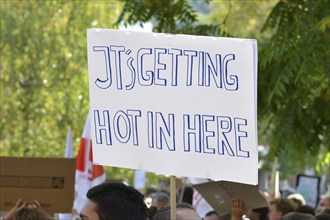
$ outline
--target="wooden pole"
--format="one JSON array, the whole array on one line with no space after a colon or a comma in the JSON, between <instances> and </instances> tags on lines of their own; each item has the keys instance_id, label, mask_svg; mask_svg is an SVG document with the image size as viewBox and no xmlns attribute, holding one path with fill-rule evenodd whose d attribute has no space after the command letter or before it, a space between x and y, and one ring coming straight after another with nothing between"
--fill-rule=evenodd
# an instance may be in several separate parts
<instances>
[{"instance_id":1,"label":"wooden pole","mask_svg":"<svg viewBox=\"0 0 330 220\"><path fill-rule=\"evenodd\" d=\"M272 168L271 180L270 183L269 192L272 198L278 198L279 194L279 175L278 171L279 167L278 158L276 157L273 163Z\"/></svg>"},{"instance_id":2,"label":"wooden pole","mask_svg":"<svg viewBox=\"0 0 330 220\"><path fill-rule=\"evenodd\" d=\"M170 199L171 215L171 220L176 220L176 177L174 176L170 176Z\"/></svg>"},{"instance_id":3,"label":"wooden pole","mask_svg":"<svg viewBox=\"0 0 330 220\"><path fill-rule=\"evenodd\" d=\"M279 187L279 172L278 169L275 173L275 181L274 194L274 198L279 198L281 197Z\"/></svg>"}]
</instances>

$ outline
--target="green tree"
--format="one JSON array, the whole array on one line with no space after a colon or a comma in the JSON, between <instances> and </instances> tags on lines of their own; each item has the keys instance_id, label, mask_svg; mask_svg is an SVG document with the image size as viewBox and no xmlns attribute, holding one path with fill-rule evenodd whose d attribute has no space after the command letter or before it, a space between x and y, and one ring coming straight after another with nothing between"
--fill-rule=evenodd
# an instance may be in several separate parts
<instances>
[{"instance_id":1,"label":"green tree","mask_svg":"<svg viewBox=\"0 0 330 220\"><path fill-rule=\"evenodd\" d=\"M257 39L259 44L269 37L273 32L270 31L266 32L261 32L263 26L266 20L272 9L276 4L279 0L267 0L263 1L255 0L244 1L234 0L219 0L215 1L211 1L209 6L211 10L207 17L207 21L211 23L220 25L223 30L231 34L233 37L244 38L253 38Z\"/></svg>"},{"instance_id":2,"label":"green tree","mask_svg":"<svg viewBox=\"0 0 330 220\"><path fill-rule=\"evenodd\" d=\"M34 1L2 0L0 10L1 39L0 46L1 50L0 79L1 90L0 119L1 124L0 133L0 156L9 156L52 157L63 157L68 126L72 126L73 144L77 154L81 136L89 109L88 73L87 64L87 48L86 29L91 28L117 28L115 24L123 4L117 1ZM107 178L125 181L132 184L134 177L134 170L106 166ZM148 172L148 185L157 183L157 179L165 179Z\"/></svg>"},{"instance_id":3,"label":"green tree","mask_svg":"<svg viewBox=\"0 0 330 220\"><path fill-rule=\"evenodd\" d=\"M324 167L329 163L329 104L329 41L329 1L250 1L246 2L240 1L212 1L210 5L213 9L209 16L210 22L220 24L223 29L236 37L257 38L260 50L259 59L258 95L259 127L259 139L261 143L271 146L270 152L265 159L272 160L276 155L279 159L284 173L290 173L295 169L317 164L317 168Z\"/></svg>"},{"instance_id":4,"label":"green tree","mask_svg":"<svg viewBox=\"0 0 330 220\"><path fill-rule=\"evenodd\" d=\"M302 1L279 1L272 11L265 25L264 30L271 29L276 31L260 52L258 93L259 111L259 120L266 125L261 132L262 140L271 145L270 157L276 155L280 158L285 158L289 155L292 161L312 165L317 158L322 163L329 159L330 139L330 111L329 107L330 101L329 75L330 67L330 5L328 0L314 1L310 0Z\"/></svg>"},{"instance_id":5,"label":"green tree","mask_svg":"<svg viewBox=\"0 0 330 220\"><path fill-rule=\"evenodd\" d=\"M78 145L89 107L86 44L86 29L91 27L106 28L115 28L119 23L130 24L152 21L156 32L178 33L217 36L254 37L259 41L258 109L259 139L261 143L271 145L269 159L276 156L291 163L281 163L286 168L293 164L298 168L307 162L314 163L320 160L319 167L329 163L329 105L330 101L329 80L330 41L329 34L330 21L329 14L329 0L273 1L217 1L205 0L204 3L186 0L87 1L22 1L2 0L0 10L1 39L0 86L1 98L0 113L1 130L0 128L1 155L24 156L46 156L61 157L64 153L65 139L68 126L73 127L74 145ZM119 179L124 178L131 182L133 171L116 168L107 168L112 174L111 178ZM266 23L262 24L267 11L271 11ZM195 7L203 7L201 15Z\"/></svg>"},{"instance_id":6,"label":"green tree","mask_svg":"<svg viewBox=\"0 0 330 220\"><path fill-rule=\"evenodd\" d=\"M139 0L135 1L123 0L124 4L123 9L117 21L117 24L123 23L125 25L139 23L142 27L144 22L152 21L153 25L153 32L177 33L188 34L217 36L221 33L223 36L228 34L221 30L219 25L206 24L199 22L198 17L196 10L193 6L190 1L184 0L161 0L157 1L149 0Z\"/></svg>"},{"instance_id":7,"label":"green tree","mask_svg":"<svg viewBox=\"0 0 330 220\"><path fill-rule=\"evenodd\" d=\"M1 147L1 155L26 156L64 156L66 134L68 127L72 127L75 146L79 146L79 142L89 108L88 85L86 41L86 29L97 25L106 28L111 28L120 8L119 3L113 2L109 3L103 2L93 4L88 2L70 1L1 1L1 45L1 107L1 129L0 133Z\"/></svg>"},{"instance_id":8,"label":"green tree","mask_svg":"<svg viewBox=\"0 0 330 220\"><path fill-rule=\"evenodd\" d=\"M269 159L273 159L277 155L285 168L293 164L295 169L303 167L307 161L311 164L321 161L318 165L329 164L329 114L329 50L330 43L329 32L329 10L330 6L328 0L278 1L261 2L257 1L204 1L213 7L214 13L210 12L209 18L212 23L206 24L199 22L196 11L192 6L193 1L184 0L154 1L150 0L130 1L126 0L119 22L124 21L130 23L153 21L155 25L154 31L163 32L244 37L256 37L259 43L258 105L259 140L263 144L270 145ZM269 10L273 6L265 24L260 22L260 17L265 11ZM224 14L218 16L220 12Z\"/></svg>"}]
</instances>

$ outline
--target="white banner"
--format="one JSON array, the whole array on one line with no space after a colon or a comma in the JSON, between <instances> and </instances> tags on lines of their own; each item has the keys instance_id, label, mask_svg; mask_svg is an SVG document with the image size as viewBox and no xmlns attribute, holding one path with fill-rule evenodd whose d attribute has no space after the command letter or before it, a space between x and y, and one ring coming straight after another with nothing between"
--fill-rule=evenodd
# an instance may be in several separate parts
<instances>
[{"instance_id":1,"label":"white banner","mask_svg":"<svg viewBox=\"0 0 330 220\"><path fill-rule=\"evenodd\" d=\"M144 170L167 175L207 178L253 184L257 184L258 163L256 114L257 68L257 40L183 35L177 35L109 30L105 29L89 29L87 33L88 43L88 58L90 102L92 112L93 142L93 152L94 162L103 165Z\"/></svg>"}]
</instances>

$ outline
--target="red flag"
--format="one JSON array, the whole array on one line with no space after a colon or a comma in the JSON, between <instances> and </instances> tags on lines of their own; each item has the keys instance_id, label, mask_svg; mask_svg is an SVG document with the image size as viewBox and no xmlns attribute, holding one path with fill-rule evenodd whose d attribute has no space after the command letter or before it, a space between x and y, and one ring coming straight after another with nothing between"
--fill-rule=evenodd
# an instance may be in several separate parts
<instances>
[{"instance_id":1,"label":"red flag","mask_svg":"<svg viewBox=\"0 0 330 220\"><path fill-rule=\"evenodd\" d=\"M91 127L90 112L87 117L84 129L80 143L80 148L76 160L76 166L75 189L75 199L73 208L79 213L88 201L86 195L87 191L92 187L101 183L105 181L106 178L105 173L103 166L93 164L92 147L91 131Z\"/></svg>"}]
</instances>

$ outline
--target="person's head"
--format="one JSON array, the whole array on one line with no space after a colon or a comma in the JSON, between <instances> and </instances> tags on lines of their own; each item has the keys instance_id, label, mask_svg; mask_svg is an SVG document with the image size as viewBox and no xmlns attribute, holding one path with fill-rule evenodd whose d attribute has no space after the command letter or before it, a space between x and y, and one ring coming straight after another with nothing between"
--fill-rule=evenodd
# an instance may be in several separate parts
<instances>
[{"instance_id":1,"label":"person's head","mask_svg":"<svg viewBox=\"0 0 330 220\"><path fill-rule=\"evenodd\" d=\"M176 216L177 220L188 220L186 219L193 220L201 220L200 216L198 214L195 210L190 204L182 203L178 203L176 206ZM170 206L166 206L157 211L155 215L153 216L152 220L170 220L171 218L171 211Z\"/></svg>"},{"instance_id":2,"label":"person's head","mask_svg":"<svg viewBox=\"0 0 330 220\"><path fill-rule=\"evenodd\" d=\"M293 203L289 199L283 198L278 198L280 199L275 199L270 202L270 204L268 216L269 220L280 220L281 218L281 217L290 212L293 212L295 209L295 207Z\"/></svg>"},{"instance_id":3,"label":"person's head","mask_svg":"<svg viewBox=\"0 0 330 220\"><path fill-rule=\"evenodd\" d=\"M316 219L317 220L330 220L330 214L326 213L323 213L315 217Z\"/></svg>"},{"instance_id":4,"label":"person's head","mask_svg":"<svg viewBox=\"0 0 330 220\"><path fill-rule=\"evenodd\" d=\"M303 205L306 205L306 202L304 198L301 194L298 193L294 193L289 195L288 194L287 198L294 202L298 208L299 207Z\"/></svg>"},{"instance_id":5,"label":"person's head","mask_svg":"<svg viewBox=\"0 0 330 220\"><path fill-rule=\"evenodd\" d=\"M321 196L316 209L316 215L318 215L322 213L325 209L330 209L330 195L326 194L325 194Z\"/></svg>"},{"instance_id":6,"label":"person's head","mask_svg":"<svg viewBox=\"0 0 330 220\"><path fill-rule=\"evenodd\" d=\"M151 202L151 206L153 206L157 208L158 209L159 209L168 205L170 199L168 194L163 192L155 192L148 196L152 199Z\"/></svg>"},{"instance_id":7,"label":"person's head","mask_svg":"<svg viewBox=\"0 0 330 220\"><path fill-rule=\"evenodd\" d=\"M220 220L220 216L219 215L217 212L213 210L214 211L211 211L205 214L205 218L204 216L203 220Z\"/></svg>"},{"instance_id":8,"label":"person's head","mask_svg":"<svg viewBox=\"0 0 330 220\"><path fill-rule=\"evenodd\" d=\"M247 211L246 216L248 218L251 220L268 220L268 216L269 208L267 207L261 207L263 208L250 209Z\"/></svg>"},{"instance_id":9,"label":"person's head","mask_svg":"<svg viewBox=\"0 0 330 220\"><path fill-rule=\"evenodd\" d=\"M40 218L38 213L36 209L22 208L24 209L22 209L18 212L17 213L14 219L15 220L41 220L41 218Z\"/></svg>"},{"instance_id":10,"label":"person's head","mask_svg":"<svg viewBox=\"0 0 330 220\"><path fill-rule=\"evenodd\" d=\"M132 187L126 185L122 183L114 182L109 182L98 185L90 189L87 193L88 202L81 212L80 215L83 220L106 220L110 219L131 220L143 220L147 218L147 208L144 202L142 194Z\"/></svg>"},{"instance_id":11,"label":"person's head","mask_svg":"<svg viewBox=\"0 0 330 220\"><path fill-rule=\"evenodd\" d=\"M330 209L324 209L321 214L326 214L330 215Z\"/></svg>"},{"instance_id":12,"label":"person's head","mask_svg":"<svg viewBox=\"0 0 330 220\"><path fill-rule=\"evenodd\" d=\"M311 215L315 216L315 212L313 207L307 205L303 205L299 207L296 209L296 212L301 213L307 214L311 214Z\"/></svg>"},{"instance_id":13,"label":"person's head","mask_svg":"<svg viewBox=\"0 0 330 220\"><path fill-rule=\"evenodd\" d=\"M329 194L325 194L321 196L320 199L318 206L319 204L319 206L324 208L326 209L330 209L330 196Z\"/></svg>"},{"instance_id":14,"label":"person's head","mask_svg":"<svg viewBox=\"0 0 330 220\"><path fill-rule=\"evenodd\" d=\"M282 217L282 220L315 220L315 217L309 214L300 213L296 212L291 212L287 214Z\"/></svg>"},{"instance_id":15,"label":"person's head","mask_svg":"<svg viewBox=\"0 0 330 220\"><path fill-rule=\"evenodd\" d=\"M52 218L46 214L46 213L41 210L37 208L28 208L26 207L17 212L17 213L14 220L51 220Z\"/></svg>"}]
</instances>

